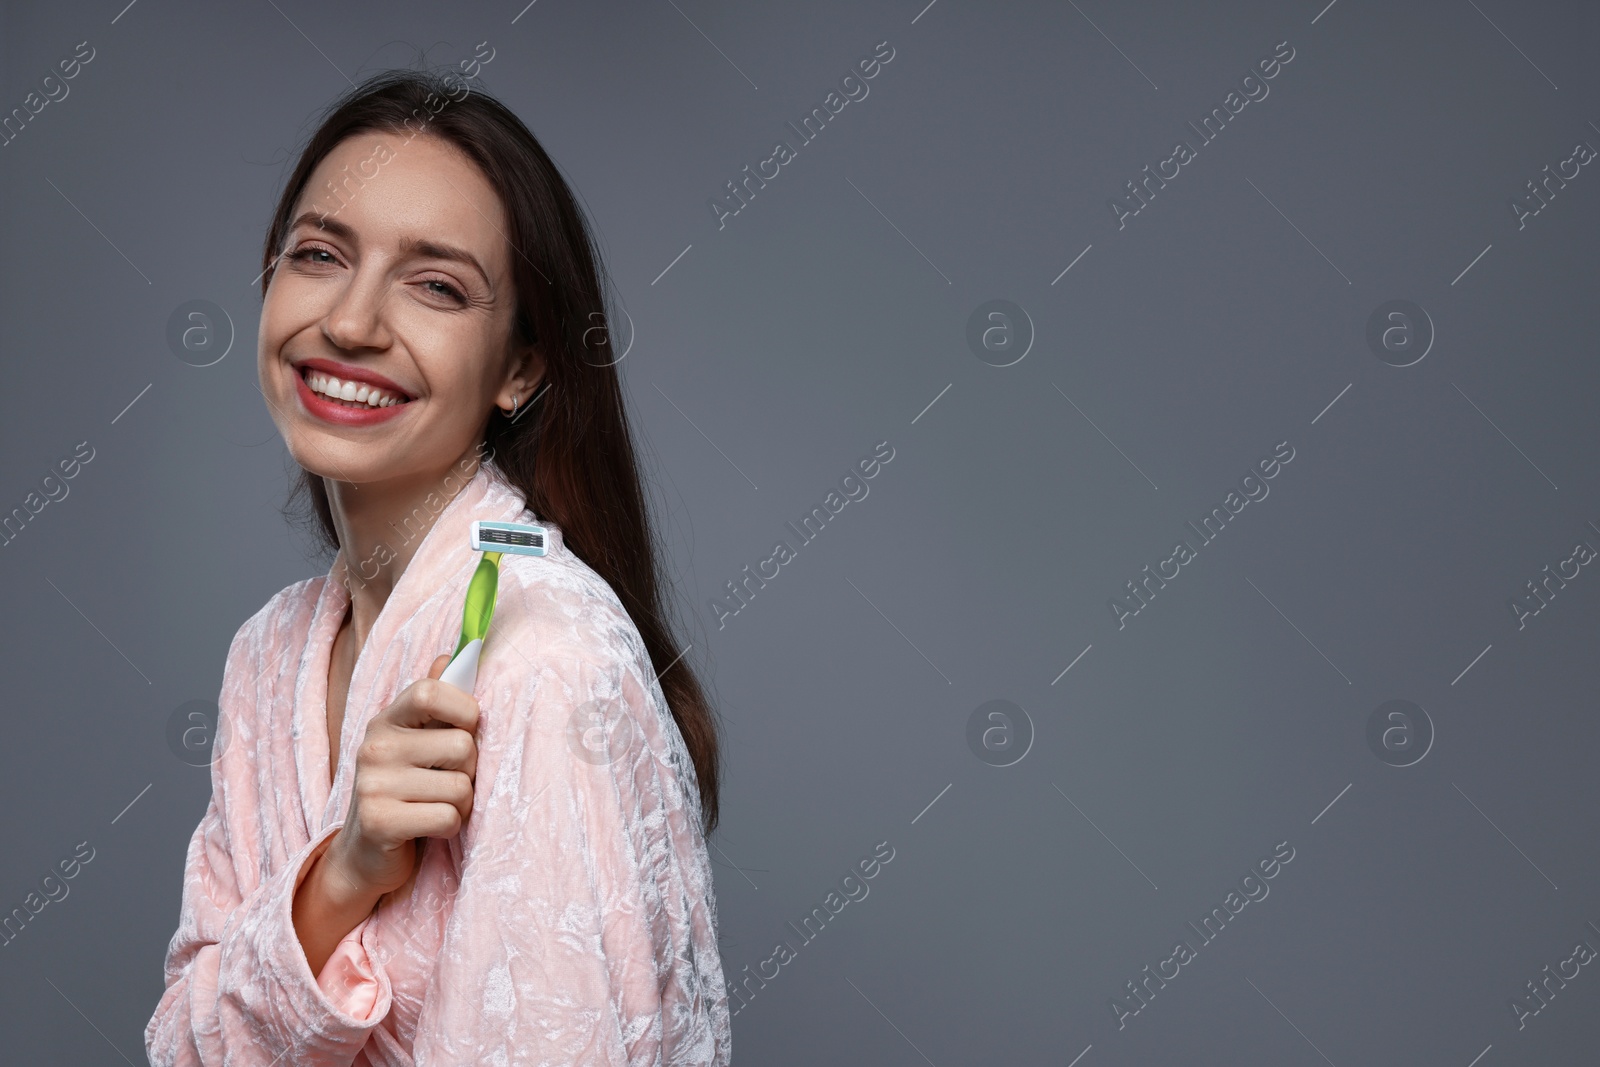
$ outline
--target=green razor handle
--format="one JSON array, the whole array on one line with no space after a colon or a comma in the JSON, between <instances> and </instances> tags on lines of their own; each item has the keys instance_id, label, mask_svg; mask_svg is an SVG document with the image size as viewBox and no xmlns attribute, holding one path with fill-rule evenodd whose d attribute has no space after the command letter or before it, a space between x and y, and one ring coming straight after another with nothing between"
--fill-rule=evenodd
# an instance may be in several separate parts
<instances>
[{"instance_id":1,"label":"green razor handle","mask_svg":"<svg viewBox=\"0 0 1600 1067\"><path fill-rule=\"evenodd\" d=\"M498 584L500 552L485 552L469 584L460 635L450 663L439 679L470 694L474 686L483 642L492 620Z\"/></svg>"},{"instance_id":2,"label":"green razor handle","mask_svg":"<svg viewBox=\"0 0 1600 1067\"><path fill-rule=\"evenodd\" d=\"M504 552L541 556L546 554L546 529L538 525L487 521L472 521L470 529L471 549L484 553L468 585L460 635L450 662L440 679L470 694L475 684L481 650L491 624L497 596L500 560Z\"/></svg>"}]
</instances>

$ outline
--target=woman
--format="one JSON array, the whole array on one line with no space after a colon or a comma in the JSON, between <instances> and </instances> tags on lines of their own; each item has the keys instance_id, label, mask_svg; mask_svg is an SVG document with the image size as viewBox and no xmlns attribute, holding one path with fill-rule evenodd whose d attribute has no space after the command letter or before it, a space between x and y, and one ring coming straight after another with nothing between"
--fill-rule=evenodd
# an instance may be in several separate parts
<instances>
[{"instance_id":1,"label":"woman","mask_svg":"<svg viewBox=\"0 0 1600 1067\"><path fill-rule=\"evenodd\" d=\"M338 548L329 573L284 588L237 631L225 666L210 804L188 847L180 924L167 952L164 994L145 1032L153 1065L728 1064L730 1027L705 836L717 823L717 735L705 698L664 617L647 517L604 318L598 264L583 217L559 173L526 127L498 102L435 75L391 71L352 91L313 134L283 192L266 239L258 359L260 386L329 546ZM480 558L468 543L472 519L538 523L548 529L546 556L503 555L496 608L472 695L438 681L460 630L465 589Z\"/></svg>"}]
</instances>

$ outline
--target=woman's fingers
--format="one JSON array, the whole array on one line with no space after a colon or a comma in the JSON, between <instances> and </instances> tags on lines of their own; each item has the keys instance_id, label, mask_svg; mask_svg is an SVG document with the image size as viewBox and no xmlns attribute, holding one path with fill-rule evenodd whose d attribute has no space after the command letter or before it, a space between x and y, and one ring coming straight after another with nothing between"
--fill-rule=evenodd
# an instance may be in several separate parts
<instances>
[{"instance_id":1,"label":"woman's fingers","mask_svg":"<svg viewBox=\"0 0 1600 1067\"><path fill-rule=\"evenodd\" d=\"M428 728L391 726L379 731L370 731L364 745L363 763L374 769L406 768L439 769L465 772L470 777L475 774L477 747L473 734L466 730L452 727Z\"/></svg>"},{"instance_id":2,"label":"woman's fingers","mask_svg":"<svg viewBox=\"0 0 1600 1067\"><path fill-rule=\"evenodd\" d=\"M416 832L418 837L450 838L461 832L466 815L453 805L444 802L412 805L420 829Z\"/></svg>"},{"instance_id":3,"label":"woman's fingers","mask_svg":"<svg viewBox=\"0 0 1600 1067\"><path fill-rule=\"evenodd\" d=\"M470 811L470 799L464 812L457 804L448 801L406 802L386 796L370 804L365 817L370 824L370 832L380 845L408 843L419 837L450 837L460 832ZM415 858L414 850L408 850L407 874Z\"/></svg>"},{"instance_id":4,"label":"woman's fingers","mask_svg":"<svg viewBox=\"0 0 1600 1067\"><path fill-rule=\"evenodd\" d=\"M466 772L417 767L392 767L373 770L361 786L361 815L363 832L381 847L388 848L415 837L448 836L458 832L472 811L475 794L474 782Z\"/></svg>"},{"instance_id":5,"label":"woman's fingers","mask_svg":"<svg viewBox=\"0 0 1600 1067\"><path fill-rule=\"evenodd\" d=\"M463 817L470 813L474 798L474 781L468 774L459 770L441 770L410 767L397 770L391 779L387 793L392 799L414 805L441 803L452 805Z\"/></svg>"},{"instance_id":6,"label":"woman's fingers","mask_svg":"<svg viewBox=\"0 0 1600 1067\"><path fill-rule=\"evenodd\" d=\"M470 731L476 728L479 710L476 700L469 694L434 677L429 677L412 682L383 713L394 726L422 727L432 721Z\"/></svg>"}]
</instances>

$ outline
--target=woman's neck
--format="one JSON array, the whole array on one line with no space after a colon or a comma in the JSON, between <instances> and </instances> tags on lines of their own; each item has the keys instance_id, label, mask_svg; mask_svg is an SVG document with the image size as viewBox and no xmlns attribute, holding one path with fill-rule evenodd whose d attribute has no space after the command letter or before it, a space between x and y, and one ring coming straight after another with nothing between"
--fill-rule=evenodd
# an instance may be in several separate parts
<instances>
[{"instance_id":1,"label":"woman's neck","mask_svg":"<svg viewBox=\"0 0 1600 1067\"><path fill-rule=\"evenodd\" d=\"M476 473L480 464L475 453L434 475L400 481L355 484L324 478L333 524L345 556L351 602L349 622L357 651L364 646L366 636L422 541L449 502Z\"/></svg>"}]
</instances>

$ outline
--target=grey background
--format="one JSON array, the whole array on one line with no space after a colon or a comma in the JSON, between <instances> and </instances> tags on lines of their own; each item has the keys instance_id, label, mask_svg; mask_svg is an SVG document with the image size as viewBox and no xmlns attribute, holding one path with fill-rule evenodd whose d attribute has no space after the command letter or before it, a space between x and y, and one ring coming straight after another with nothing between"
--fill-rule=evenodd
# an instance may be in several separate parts
<instances>
[{"instance_id":1,"label":"grey background","mask_svg":"<svg viewBox=\"0 0 1600 1067\"><path fill-rule=\"evenodd\" d=\"M1589 966L1520 1031L1508 1001L1600 924L1594 681L1600 581L1587 567L1521 630L1507 602L1599 523L1595 271L1600 174L1592 163L1520 231L1508 201L1581 140L1600 147L1594 5L1468 0L1418 3L907 3L347 4L113 2L0 6L0 111L7 112L85 38L97 55L0 156L1 511L14 507L82 440L96 456L0 555L7 710L0 787L6 826L0 912L16 906L82 840L96 857L0 954L0 1029L8 1063L137 1063L178 910L184 847L208 800L207 772L175 759L164 737L174 707L215 697L235 628L281 587L327 568L279 517L288 460L253 383L259 247L273 201L314 115L352 79L416 57L452 67L485 40L497 51L480 82L529 122L590 210L636 339L621 369L645 447L696 665L711 682L726 726L725 823L714 841L724 969L736 983L880 840L896 858L733 1019L738 1064L1573 1064L1593 1061L1600 979ZM896 55L829 127L719 232L706 203L884 39ZM708 604L881 439L897 452L856 501L721 630ZM1120 1031L1109 1003L1282 840L1297 850L1270 888ZM1284 439L1295 460L1123 630L1106 605ZM1121 231L1106 204L1285 39L1296 58ZM225 307L238 338L215 367L185 366L165 346L167 316L191 298ZM1397 297L1426 308L1438 337L1421 363L1396 369L1366 346L1368 315ZM1420 764L1386 766L1365 742L1367 718L1391 698L1425 707L1438 735ZM1037 334L1025 359L994 368L966 346L967 318L991 298L1020 304ZM1035 736L1022 761L997 769L967 748L968 717L992 698L1025 708Z\"/></svg>"}]
</instances>

